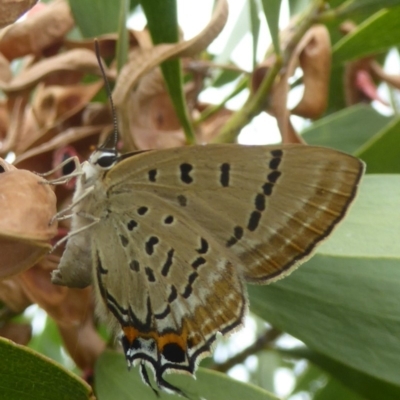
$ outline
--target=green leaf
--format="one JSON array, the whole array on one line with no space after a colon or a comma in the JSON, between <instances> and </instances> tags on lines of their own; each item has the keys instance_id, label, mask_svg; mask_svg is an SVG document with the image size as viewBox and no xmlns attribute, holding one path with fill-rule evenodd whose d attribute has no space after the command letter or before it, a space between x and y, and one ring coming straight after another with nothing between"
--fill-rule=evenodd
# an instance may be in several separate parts
<instances>
[{"instance_id":1,"label":"green leaf","mask_svg":"<svg viewBox=\"0 0 400 400\"><path fill-rule=\"evenodd\" d=\"M156 45L162 43L177 43L179 39L179 31L177 19L177 15L176 0L141 0L140 3L145 13L153 42ZM183 79L180 59L163 62L161 67L168 91L180 122L185 133L186 139L188 143L195 143L195 138L193 128L190 121L183 89Z\"/></svg>"},{"instance_id":2,"label":"green leaf","mask_svg":"<svg viewBox=\"0 0 400 400\"><path fill-rule=\"evenodd\" d=\"M257 62L256 58L257 56L258 38L259 40L260 24L259 14L258 1L256 0L250 0L248 4L249 4L250 23L252 36L253 48L252 56L253 60L253 69L255 69Z\"/></svg>"},{"instance_id":3,"label":"green leaf","mask_svg":"<svg viewBox=\"0 0 400 400\"><path fill-rule=\"evenodd\" d=\"M341 8L345 14L360 12L371 12L380 10L384 8L394 7L400 5L400 0L378 0L380 1L374 0L349 0L342 4Z\"/></svg>"},{"instance_id":4,"label":"green leaf","mask_svg":"<svg viewBox=\"0 0 400 400\"><path fill-rule=\"evenodd\" d=\"M0 398L10 400L75 400L94 399L91 387L77 376L46 357L30 349L23 346L17 345L6 339L0 338L0 352L2 361L0 365Z\"/></svg>"},{"instance_id":5,"label":"green leaf","mask_svg":"<svg viewBox=\"0 0 400 400\"><path fill-rule=\"evenodd\" d=\"M280 54L279 28L279 17L281 4L281 0L262 0L262 3L267 22L269 28L273 43L276 54Z\"/></svg>"},{"instance_id":6,"label":"green leaf","mask_svg":"<svg viewBox=\"0 0 400 400\"><path fill-rule=\"evenodd\" d=\"M118 38L116 52L117 66L119 72L125 63L126 63L128 55L129 45L128 31L126 27L127 20L129 11L130 1L128 0L121 0L120 7L119 15L118 32Z\"/></svg>"},{"instance_id":7,"label":"green leaf","mask_svg":"<svg viewBox=\"0 0 400 400\"><path fill-rule=\"evenodd\" d=\"M350 390L336 380L330 379L324 387L316 391L313 397L313 400L336 400L340 399L351 400L367 400L367 398L361 397L356 393Z\"/></svg>"},{"instance_id":8,"label":"green leaf","mask_svg":"<svg viewBox=\"0 0 400 400\"><path fill-rule=\"evenodd\" d=\"M75 20L84 38L93 38L104 34L117 32L118 28L121 5L124 0L99 0L95 1L91 0L69 0L70 7Z\"/></svg>"},{"instance_id":9,"label":"green leaf","mask_svg":"<svg viewBox=\"0 0 400 400\"><path fill-rule=\"evenodd\" d=\"M249 286L250 302L252 310L276 327L289 333L303 341L311 348L343 364L382 380L400 385L400 357L400 342L398 338L400 330L400 225L400 175L369 175L364 178L357 201L345 220L328 241L321 246L317 254L288 278L268 286Z\"/></svg>"},{"instance_id":10,"label":"green leaf","mask_svg":"<svg viewBox=\"0 0 400 400\"><path fill-rule=\"evenodd\" d=\"M395 400L400 399L400 386L394 385L360 372L343 364L323 355L306 348L295 348L286 350L282 349L281 353L284 355L290 355L296 357L304 358L310 361L328 373L348 388L361 396L370 400L379 400L383 399L388 400Z\"/></svg>"},{"instance_id":11,"label":"green leaf","mask_svg":"<svg viewBox=\"0 0 400 400\"><path fill-rule=\"evenodd\" d=\"M112 400L116 399L133 400L154 400L155 396L152 390L142 382L137 367L128 372L126 366L126 361L122 354L110 351L107 351L102 354L97 363L95 370L95 382L96 392L100 400ZM199 368L196 374L196 381L192 377L175 374L168 375L167 380L182 390L192 399L205 398L208 400L241 400L245 399L260 400L278 400L275 396L262 389L252 385L236 381L226 375L217 372ZM181 399L183 398L175 395L168 395L168 399Z\"/></svg>"},{"instance_id":12,"label":"green leaf","mask_svg":"<svg viewBox=\"0 0 400 400\"><path fill-rule=\"evenodd\" d=\"M400 167L399 157L400 139L399 133L400 125L400 118L395 118L390 124L386 126L359 149L355 154L367 163L367 171L370 173L400 173Z\"/></svg>"},{"instance_id":13,"label":"green leaf","mask_svg":"<svg viewBox=\"0 0 400 400\"><path fill-rule=\"evenodd\" d=\"M392 46L397 45L400 41L399 31L400 7L388 9L384 9L376 13L359 25L356 29L333 46L333 65L337 65L346 61L357 59L376 53L384 51L388 49Z\"/></svg>"},{"instance_id":14,"label":"green leaf","mask_svg":"<svg viewBox=\"0 0 400 400\"><path fill-rule=\"evenodd\" d=\"M303 131L302 135L306 142L311 145L319 145L334 148L349 153L353 154L370 139L388 124L393 118L383 116L377 112L370 106L359 104L345 109L330 115L315 122L311 126Z\"/></svg>"}]
</instances>

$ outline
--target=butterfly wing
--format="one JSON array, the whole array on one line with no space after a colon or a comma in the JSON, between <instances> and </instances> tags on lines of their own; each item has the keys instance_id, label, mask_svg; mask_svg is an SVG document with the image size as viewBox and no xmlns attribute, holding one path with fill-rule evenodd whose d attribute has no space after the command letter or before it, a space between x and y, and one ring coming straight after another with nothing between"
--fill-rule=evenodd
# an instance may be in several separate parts
<instances>
[{"instance_id":1,"label":"butterfly wing","mask_svg":"<svg viewBox=\"0 0 400 400\"><path fill-rule=\"evenodd\" d=\"M217 332L229 333L241 324L246 309L245 290L242 282L266 283L284 276L309 257L317 244L329 235L336 224L342 219L354 197L363 169L362 163L353 157L328 149L305 146L262 146L212 145L144 152L123 160L105 175L104 184L109 202L109 213L93 235L93 247L98 290L105 310L109 310L123 328L123 342L128 362L144 360L153 367L159 386L169 387L162 377L163 372L175 370L193 374L199 357L208 353Z\"/></svg>"}]
</instances>

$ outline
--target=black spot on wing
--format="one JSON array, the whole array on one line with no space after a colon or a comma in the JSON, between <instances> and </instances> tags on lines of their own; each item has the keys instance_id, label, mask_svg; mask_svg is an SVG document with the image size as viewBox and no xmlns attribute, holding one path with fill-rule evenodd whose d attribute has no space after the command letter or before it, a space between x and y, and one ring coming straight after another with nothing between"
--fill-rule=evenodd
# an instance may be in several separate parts
<instances>
[{"instance_id":1,"label":"black spot on wing","mask_svg":"<svg viewBox=\"0 0 400 400\"><path fill-rule=\"evenodd\" d=\"M192 165L187 163L184 163L180 165L180 169L181 175L180 177L182 182L189 184L193 182L193 178L190 175L191 170L192 172L193 167Z\"/></svg>"},{"instance_id":2,"label":"black spot on wing","mask_svg":"<svg viewBox=\"0 0 400 400\"><path fill-rule=\"evenodd\" d=\"M200 238L200 247L197 249L195 250L200 254L206 254L209 248L209 244L208 243L204 238Z\"/></svg>"},{"instance_id":3,"label":"black spot on wing","mask_svg":"<svg viewBox=\"0 0 400 400\"><path fill-rule=\"evenodd\" d=\"M119 235L122 246L125 247L127 246L129 242L127 238L123 235Z\"/></svg>"},{"instance_id":4,"label":"black spot on wing","mask_svg":"<svg viewBox=\"0 0 400 400\"><path fill-rule=\"evenodd\" d=\"M266 183L262 186L263 192L266 196L270 196L272 194L273 184L269 182Z\"/></svg>"},{"instance_id":5,"label":"black spot on wing","mask_svg":"<svg viewBox=\"0 0 400 400\"><path fill-rule=\"evenodd\" d=\"M141 206L143 207L139 207L137 210L137 213L142 216L146 214L148 211L148 207L144 206Z\"/></svg>"},{"instance_id":6,"label":"black spot on wing","mask_svg":"<svg viewBox=\"0 0 400 400\"><path fill-rule=\"evenodd\" d=\"M168 225L172 224L174 221L174 217L171 215L169 215L164 219L164 223Z\"/></svg>"},{"instance_id":7,"label":"black spot on wing","mask_svg":"<svg viewBox=\"0 0 400 400\"><path fill-rule=\"evenodd\" d=\"M249 219L247 228L251 231L255 231L257 228L259 224L261 217L261 213L258 211L253 211L251 214Z\"/></svg>"},{"instance_id":8,"label":"black spot on wing","mask_svg":"<svg viewBox=\"0 0 400 400\"><path fill-rule=\"evenodd\" d=\"M140 268L140 265L138 261L136 260L134 260L130 262L129 266L132 271L139 272Z\"/></svg>"},{"instance_id":9,"label":"black spot on wing","mask_svg":"<svg viewBox=\"0 0 400 400\"><path fill-rule=\"evenodd\" d=\"M156 182L157 173L157 169L153 169L148 172L148 177L150 182Z\"/></svg>"},{"instance_id":10,"label":"black spot on wing","mask_svg":"<svg viewBox=\"0 0 400 400\"><path fill-rule=\"evenodd\" d=\"M197 259L193 261L191 265L192 265L192 267L196 269L202 265L206 263L206 259L203 257L198 257Z\"/></svg>"},{"instance_id":11,"label":"black spot on wing","mask_svg":"<svg viewBox=\"0 0 400 400\"><path fill-rule=\"evenodd\" d=\"M187 205L187 198L183 195L178 195L177 198L179 205L184 207L185 206Z\"/></svg>"},{"instance_id":12,"label":"black spot on wing","mask_svg":"<svg viewBox=\"0 0 400 400\"><path fill-rule=\"evenodd\" d=\"M267 178L270 183L276 183L276 182L281 175L281 172L277 170L275 170L268 174Z\"/></svg>"},{"instance_id":13,"label":"black spot on wing","mask_svg":"<svg viewBox=\"0 0 400 400\"><path fill-rule=\"evenodd\" d=\"M260 193L256 195L255 200L255 206L258 211L264 211L265 209L265 198L264 194L260 194Z\"/></svg>"},{"instance_id":14,"label":"black spot on wing","mask_svg":"<svg viewBox=\"0 0 400 400\"><path fill-rule=\"evenodd\" d=\"M127 227L129 231L131 231L138 225L136 221L132 220L131 220L127 223Z\"/></svg>"},{"instance_id":15,"label":"black spot on wing","mask_svg":"<svg viewBox=\"0 0 400 400\"><path fill-rule=\"evenodd\" d=\"M154 282L156 281L153 270L149 267L145 267L145 271L149 282Z\"/></svg>"},{"instance_id":16,"label":"black spot on wing","mask_svg":"<svg viewBox=\"0 0 400 400\"><path fill-rule=\"evenodd\" d=\"M177 297L177 290L175 286L173 285L171 285L171 290L167 300L169 302L167 303L172 303Z\"/></svg>"},{"instance_id":17,"label":"black spot on wing","mask_svg":"<svg viewBox=\"0 0 400 400\"><path fill-rule=\"evenodd\" d=\"M227 241L226 246L229 247L230 247L237 243L243 236L243 228L239 226L236 226L234 229L234 233L232 237Z\"/></svg>"},{"instance_id":18,"label":"black spot on wing","mask_svg":"<svg viewBox=\"0 0 400 400\"><path fill-rule=\"evenodd\" d=\"M155 244L156 246L159 242L159 241L158 237L154 236L151 236L147 241L145 244L145 248L146 252L148 255L152 255L154 252Z\"/></svg>"},{"instance_id":19,"label":"black spot on wing","mask_svg":"<svg viewBox=\"0 0 400 400\"><path fill-rule=\"evenodd\" d=\"M186 358L184 349L183 349L176 343L168 343L163 347L162 352L162 354L166 360L167 360L173 363L180 363L184 362Z\"/></svg>"},{"instance_id":20,"label":"black spot on wing","mask_svg":"<svg viewBox=\"0 0 400 400\"><path fill-rule=\"evenodd\" d=\"M269 168L275 170L279 167L281 160L281 158L280 158L276 157L278 158L274 158L270 161L269 166Z\"/></svg>"},{"instance_id":21,"label":"black spot on wing","mask_svg":"<svg viewBox=\"0 0 400 400\"><path fill-rule=\"evenodd\" d=\"M169 304L168 303L164 310L160 313L154 315L156 319L163 319L167 317L171 312L171 309Z\"/></svg>"},{"instance_id":22,"label":"black spot on wing","mask_svg":"<svg viewBox=\"0 0 400 400\"><path fill-rule=\"evenodd\" d=\"M283 151L279 149L278 149L271 151L271 155L274 157L282 157L283 153Z\"/></svg>"},{"instance_id":23,"label":"black spot on wing","mask_svg":"<svg viewBox=\"0 0 400 400\"><path fill-rule=\"evenodd\" d=\"M230 164L228 163L223 163L220 167L221 174L220 177L220 182L223 187L225 187L229 186L230 174Z\"/></svg>"},{"instance_id":24,"label":"black spot on wing","mask_svg":"<svg viewBox=\"0 0 400 400\"><path fill-rule=\"evenodd\" d=\"M167 258L162 268L161 272L163 276L167 276L172 265L173 261L174 249L170 249L167 254Z\"/></svg>"}]
</instances>

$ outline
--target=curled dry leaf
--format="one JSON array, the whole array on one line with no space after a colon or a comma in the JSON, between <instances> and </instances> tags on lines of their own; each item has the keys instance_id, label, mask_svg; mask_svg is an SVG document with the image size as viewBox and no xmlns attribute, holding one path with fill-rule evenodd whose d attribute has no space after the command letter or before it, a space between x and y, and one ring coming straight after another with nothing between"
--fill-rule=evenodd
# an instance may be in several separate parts
<instances>
[{"instance_id":1,"label":"curled dry leaf","mask_svg":"<svg viewBox=\"0 0 400 400\"><path fill-rule=\"evenodd\" d=\"M11 340L15 343L23 345L27 345L31 338L32 329L30 324L25 324L10 322L8 322L0 327L0 336Z\"/></svg>"},{"instance_id":2,"label":"curled dry leaf","mask_svg":"<svg viewBox=\"0 0 400 400\"><path fill-rule=\"evenodd\" d=\"M103 80L94 83L85 85L81 84L77 85L59 86L48 86L38 85L34 99L32 102L32 109L40 128L46 128L69 118L83 109L103 86Z\"/></svg>"},{"instance_id":3,"label":"curled dry leaf","mask_svg":"<svg viewBox=\"0 0 400 400\"><path fill-rule=\"evenodd\" d=\"M128 102L132 92L142 77L163 62L170 59L195 55L207 47L215 38L220 33L226 22L228 13L228 8L226 0L219 0L216 6L212 19L205 29L191 40L172 44L161 44L149 49L135 49L130 54L129 60L120 71L113 93L114 102L120 115L121 125L121 132L123 136L123 141L128 150L137 147L128 132L130 132L129 123L129 118L130 112Z\"/></svg>"},{"instance_id":4,"label":"curled dry leaf","mask_svg":"<svg viewBox=\"0 0 400 400\"><path fill-rule=\"evenodd\" d=\"M303 139L298 135L290 121L290 116L291 112L287 107L287 98L290 87L288 81L293 74L296 68L300 65L303 70L304 94L298 105L294 108L292 112L298 115L311 118L316 118L322 114L326 108L328 95L331 59L331 55L329 34L325 26L321 25L315 25L309 29L291 53L290 58L278 81L273 87L271 91L271 96L268 106L267 111L271 114L276 117L281 134L283 143L303 143ZM252 80L253 86L256 90L271 66L275 61L274 56L271 56L262 64L256 69Z\"/></svg>"},{"instance_id":5,"label":"curled dry leaf","mask_svg":"<svg viewBox=\"0 0 400 400\"><path fill-rule=\"evenodd\" d=\"M60 147L75 143L74 146L83 158L87 158L91 151L90 149L91 145L97 145L99 135L104 131L110 131L113 125L108 124L104 125L88 126L69 128L53 137L53 138L40 144L39 143L16 158L15 163L18 167L34 170L38 172L46 172L53 168L52 165L52 152ZM42 160L38 159L42 155L46 156ZM83 151L79 151L81 147Z\"/></svg>"},{"instance_id":6,"label":"curled dry leaf","mask_svg":"<svg viewBox=\"0 0 400 400\"><path fill-rule=\"evenodd\" d=\"M49 251L51 247L49 241L56 233L56 222L49 227L49 223L56 210L56 198L52 189L47 184L41 184L44 180L30 171L18 170L0 158L0 185L1 189L0 206L0 246L2 250L2 255L0 265L0 278L14 275L32 266Z\"/></svg>"},{"instance_id":7,"label":"curled dry leaf","mask_svg":"<svg viewBox=\"0 0 400 400\"><path fill-rule=\"evenodd\" d=\"M175 147L183 145L185 141L184 135L169 95L166 89L160 68L156 68L142 78L139 82L129 101L129 105L130 127L133 138L138 149L145 149Z\"/></svg>"},{"instance_id":8,"label":"curled dry leaf","mask_svg":"<svg viewBox=\"0 0 400 400\"><path fill-rule=\"evenodd\" d=\"M93 313L88 313L87 318L79 326L63 325L59 325L59 330L66 348L77 366L84 371L94 369L95 364L100 355L104 352L106 345L105 341L98 334L93 321Z\"/></svg>"},{"instance_id":9,"label":"curled dry leaf","mask_svg":"<svg viewBox=\"0 0 400 400\"><path fill-rule=\"evenodd\" d=\"M0 53L0 82L5 82L5 83L9 82L12 78L12 72L11 70L9 61Z\"/></svg>"},{"instance_id":10,"label":"curled dry leaf","mask_svg":"<svg viewBox=\"0 0 400 400\"><path fill-rule=\"evenodd\" d=\"M101 56L105 58L111 57L115 57L118 38L118 33L108 33L97 37L98 42ZM66 38L64 42L65 48L69 50L74 49L82 49L93 50L93 38L87 39L75 40ZM147 36L151 44L151 40L149 34L146 30L142 31L128 30L129 48L135 47L139 45L139 39L144 40L141 38Z\"/></svg>"},{"instance_id":11,"label":"curled dry leaf","mask_svg":"<svg viewBox=\"0 0 400 400\"><path fill-rule=\"evenodd\" d=\"M93 309L91 288L82 289L71 289L66 287L56 286L51 283L51 271L57 267L60 257L58 254L49 254L31 268L23 272L19 276L26 294L31 301L38 304L42 308L59 324L67 326L73 325L78 326L82 324L86 319L88 314L92 313Z\"/></svg>"},{"instance_id":12,"label":"curled dry leaf","mask_svg":"<svg viewBox=\"0 0 400 400\"><path fill-rule=\"evenodd\" d=\"M69 79L65 76L70 72L74 73L78 72L82 74L89 73L101 76L101 72L94 52L86 49L77 49L49 57L32 65L31 67L27 68L8 83L0 82L0 88L8 94L21 91L32 88L45 78L52 74L63 73L63 80ZM115 72L104 66L107 79L111 80L115 80Z\"/></svg>"},{"instance_id":13,"label":"curled dry leaf","mask_svg":"<svg viewBox=\"0 0 400 400\"><path fill-rule=\"evenodd\" d=\"M21 16L36 4L38 0L2 0L0 3L0 28L2 28L13 23Z\"/></svg>"},{"instance_id":14,"label":"curled dry leaf","mask_svg":"<svg viewBox=\"0 0 400 400\"><path fill-rule=\"evenodd\" d=\"M0 280L0 300L11 310L16 314L23 312L26 308L32 304L31 300L27 297L18 276L12 276L12 277Z\"/></svg>"},{"instance_id":15,"label":"curled dry leaf","mask_svg":"<svg viewBox=\"0 0 400 400\"><path fill-rule=\"evenodd\" d=\"M63 0L57 0L30 16L20 23L8 27L0 33L0 51L9 61L29 54L40 55L48 48L62 42L64 35L75 25L67 1Z\"/></svg>"},{"instance_id":16,"label":"curled dry leaf","mask_svg":"<svg viewBox=\"0 0 400 400\"><path fill-rule=\"evenodd\" d=\"M326 109L328 100L331 63L331 47L329 34L325 26L317 25L312 30L307 42L299 55L299 60L300 66L303 71L303 76L304 92L302 98L296 107L291 110L292 114L298 115L307 118L315 119L321 116Z\"/></svg>"},{"instance_id":17,"label":"curled dry leaf","mask_svg":"<svg viewBox=\"0 0 400 400\"><path fill-rule=\"evenodd\" d=\"M94 310L92 291L91 287L84 289L73 289L61 286L52 285L50 277L52 270L56 268L59 262L61 251L57 249L55 254L48 255L36 265L18 276L20 280L27 297L33 302L38 304L42 308L54 319L58 326L67 348L78 367L84 369L93 368L95 362L98 357L104 350L105 344L96 331L93 320Z\"/></svg>"}]
</instances>

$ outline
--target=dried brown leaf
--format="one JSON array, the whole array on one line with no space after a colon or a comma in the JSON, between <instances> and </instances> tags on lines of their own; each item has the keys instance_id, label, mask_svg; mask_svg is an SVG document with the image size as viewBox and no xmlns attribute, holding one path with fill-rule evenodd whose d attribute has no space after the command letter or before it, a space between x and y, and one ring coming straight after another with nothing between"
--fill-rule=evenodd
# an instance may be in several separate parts
<instances>
[{"instance_id":1,"label":"dried brown leaf","mask_svg":"<svg viewBox=\"0 0 400 400\"><path fill-rule=\"evenodd\" d=\"M93 313L92 294L91 287L84 289L72 289L65 287L51 284L51 271L57 267L60 257L55 254L49 254L33 267L25 271L19 275L25 292L27 296L32 302L37 304L47 312L58 324L66 326L79 326Z\"/></svg>"},{"instance_id":2,"label":"dried brown leaf","mask_svg":"<svg viewBox=\"0 0 400 400\"><path fill-rule=\"evenodd\" d=\"M30 54L41 55L48 48L62 42L65 35L74 25L74 21L72 17L68 3L63 0L56 0L45 7L38 12L30 16L20 23L5 28L0 34L0 51L9 61Z\"/></svg>"},{"instance_id":3,"label":"dried brown leaf","mask_svg":"<svg viewBox=\"0 0 400 400\"><path fill-rule=\"evenodd\" d=\"M191 56L198 53L207 47L221 31L225 25L228 13L228 8L226 0L219 0L215 8L213 16L210 22L202 32L192 39L188 41L184 41L174 44L161 44L149 49L136 49L131 52L128 63L125 64L120 73L113 92L114 101L121 117L122 131L124 145L129 149L137 147L129 134L129 97L141 78L146 74L165 60L182 57Z\"/></svg>"},{"instance_id":4,"label":"dried brown leaf","mask_svg":"<svg viewBox=\"0 0 400 400\"><path fill-rule=\"evenodd\" d=\"M36 4L38 0L2 0L0 3L0 29L14 22L21 16L30 9Z\"/></svg>"},{"instance_id":5,"label":"dried brown leaf","mask_svg":"<svg viewBox=\"0 0 400 400\"><path fill-rule=\"evenodd\" d=\"M320 117L326 109L328 100L331 63L331 47L329 33L325 26L321 25L315 25L311 31L307 43L299 54L299 58L300 66L303 71L303 76L304 92L302 98L296 107L291 110L292 114L298 115L307 118L315 119Z\"/></svg>"},{"instance_id":6,"label":"dried brown leaf","mask_svg":"<svg viewBox=\"0 0 400 400\"><path fill-rule=\"evenodd\" d=\"M46 128L69 118L83 109L103 86L103 80L94 83L85 85L81 84L77 85L61 86L47 86L39 85L32 103L32 109L40 128Z\"/></svg>"},{"instance_id":7,"label":"dried brown leaf","mask_svg":"<svg viewBox=\"0 0 400 400\"><path fill-rule=\"evenodd\" d=\"M8 322L0 327L0 336L11 340L15 343L23 345L27 345L31 338L32 329L30 324L26 324L10 322Z\"/></svg>"},{"instance_id":8,"label":"dried brown leaf","mask_svg":"<svg viewBox=\"0 0 400 400\"><path fill-rule=\"evenodd\" d=\"M0 280L0 300L11 310L17 314L23 312L26 308L32 304L31 300L27 297L18 276L14 276L9 278Z\"/></svg>"},{"instance_id":9,"label":"dried brown leaf","mask_svg":"<svg viewBox=\"0 0 400 400\"><path fill-rule=\"evenodd\" d=\"M306 68L303 72L304 76L305 91L302 99L295 109L297 114L301 113L305 116L319 116L326 106L329 83L330 59L330 45L328 32L324 26L320 25L315 25L308 30L291 53L288 63L278 81L273 87L271 91L271 96L268 106L267 111L271 114L276 117L281 134L283 143L304 143L303 139L298 135L290 121L290 111L287 107L287 98L290 87L288 82L300 62L300 66ZM255 71L252 82L255 89L257 89L268 70L275 61L274 56L271 56ZM321 55L321 60L317 55Z\"/></svg>"},{"instance_id":10,"label":"dried brown leaf","mask_svg":"<svg viewBox=\"0 0 400 400\"><path fill-rule=\"evenodd\" d=\"M0 185L1 189L0 206L0 246L2 250L0 269L0 278L14 275L35 264L51 247L49 241L57 233L56 222L49 227L49 223L56 210L56 198L52 189L47 184L40 184L45 180L29 171L16 169L0 159Z\"/></svg>"},{"instance_id":11,"label":"dried brown leaf","mask_svg":"<svg viewBox=\"0 0 400 400\"><path fill-rule=\"evenodd\" d=\"M106 345L105 341L98 334L93 321L93 314L88 314L88 317L81 324L76 326L70 325L59 325L59 330L63 339L64 344L75 364L82 370L90 370L94 369L95 364L100 355L104 352Z\"/></svg>"},{"instance_id":12,"label":"dried brown leaf","mask_svg":"<svg viewBox=\"0 0 400 400\"><path fill-rule=\"evenodd\" d=\"M74 49L43 60L26 69L8 83L4 82L0 82L0 88L8 93L17 92L27 89L30 89L49 75L63 73L64 80L68 79L68 73L91 73L102 77L101 72L98 64L97 59L93 51L82 49ZM111 80L115 80L115 72L104 66L107 79Z\"/></svg>"}]
</instances>

